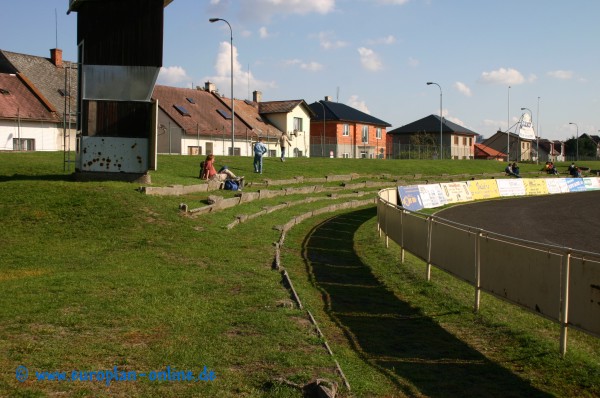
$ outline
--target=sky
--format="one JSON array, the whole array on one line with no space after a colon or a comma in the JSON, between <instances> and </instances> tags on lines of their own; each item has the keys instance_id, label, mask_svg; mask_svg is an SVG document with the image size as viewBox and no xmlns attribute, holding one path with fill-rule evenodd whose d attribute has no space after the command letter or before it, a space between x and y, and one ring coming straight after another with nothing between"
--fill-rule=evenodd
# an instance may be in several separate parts
<instances>
[{"instance_id":1,"label":"sky","mask_svg":"<svg viewBox=\"0 0 600 398\"><path fill-rule=\"evenodd\" d=\"M304 99L308 104L328 97L374 116L392 125L388 131L432 114L440 115L440 92L443 117L486 137L515 124L529 110L539 138L564 140L584 133L600 135L600 1L593 0L174 0L164 10L163 64L157 83L177 87L203 86L206 81L214 82L221 93L230 98L231 54L229 25L221 20L211 24L208 18L222 18L229 22L233 36L234 98L252 100L252 91L261 91L263 101ZM26 54L49 57L50 48L62 48L64 60L76 61L76 12L67 14L69 0L3 0L0 49Z\"/></svg>"}]
</instances>

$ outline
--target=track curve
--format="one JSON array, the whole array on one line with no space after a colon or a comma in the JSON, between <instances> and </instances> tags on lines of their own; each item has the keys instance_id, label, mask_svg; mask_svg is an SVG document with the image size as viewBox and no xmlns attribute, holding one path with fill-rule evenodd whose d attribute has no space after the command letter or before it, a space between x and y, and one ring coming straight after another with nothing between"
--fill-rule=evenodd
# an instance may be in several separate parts
<instances>
[{"instance_id":1,"label":"track curve","mask_svg":"<svg viewBox=\"0 0 600 398\"><path fill-rule=\"evenodd\" d=\"M589 191L572 193L484 201L455 206L437 212L436 216L452 221L509 236L541 243L567 247L578 250L600 253L600 212L598 208L600 204L600 191Z\"/></svg>"}]
</instances>

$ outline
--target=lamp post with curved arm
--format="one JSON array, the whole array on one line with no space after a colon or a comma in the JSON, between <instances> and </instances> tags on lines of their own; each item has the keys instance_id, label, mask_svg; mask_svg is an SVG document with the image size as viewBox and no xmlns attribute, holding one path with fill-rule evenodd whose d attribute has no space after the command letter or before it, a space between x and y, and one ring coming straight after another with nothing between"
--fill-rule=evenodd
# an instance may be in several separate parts
<instances>
[{"instance_id":1,"label":"lamp post with curved arm","mask_svg":"<svg viewBox=\"0 0 600 398\"><path fill-rule=\"evenodd\" d=\"M222 21L226 23L229 27L230 31L230 51L231 73L231 111L232 109L231 116L231 142L232 148L231 146L232 151L231 155L233 156L235 154L234 149L235 145L234 147L235 121L234 123L235 115L234 93L233 90L234 81L233 70L233 41L232 28L228 21L224 19L218 18L210 18L209 22L213 23L218 21Z\"/></svg>"},{"instance_id":2,"label":"lamp post with curved arm","mask_svg":"<svg viewBox=\"0 0 600 398\"><path fill-rule=\"evenodd\" d=\"M576 162L578 162L578 153L579 155L578 146L578 139L579 135L578 130L578 125L575 123L571 122L568 124L573 125L575 125L577 130L576 141Z\"/></svg>"},{"instance_id":3,"label":"lamp post with curved arm","mask_svg":"<svg viewBox=\"0 0 600 398\"><path fill-rule=\"evenodd\" d=\"M437 83L433 82L428 82L425 84L430 85L437 85L440 90L440 159L443 159L443 145L442 141L443 137L442 134L443 129L442 112L442 90L441 86Z\"/></svg>"}]
</instances>

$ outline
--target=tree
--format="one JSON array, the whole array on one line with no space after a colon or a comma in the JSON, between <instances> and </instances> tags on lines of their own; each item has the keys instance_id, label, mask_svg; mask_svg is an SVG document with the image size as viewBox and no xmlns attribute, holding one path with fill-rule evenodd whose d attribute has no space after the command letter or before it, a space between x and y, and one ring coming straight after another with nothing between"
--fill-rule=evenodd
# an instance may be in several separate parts
<instances>
[{"instance_id":1,"label":"tree","mask_svg":"<svg viewBox=\"0 0 600 398\"><path fill-rule=\"evenodd\" d=\"M593 140L586 136L580 136L579 139L573 136L565 142L565 153L567 156L575 158L578 151L579 158L588 159L597 157L597 147Z\"/></svg>"},{"instance_id":2,"label":"tree","mask_svg":"<svg viewBox=\"0 0 600 398\"><path fill-rule=\"evenodd\" d=\"M413 146L414 145L433 146L437 144L433 134L429 133L425 131L418 131L418 132L410 136L410 142Z\"/></svg>"}]
</instances>

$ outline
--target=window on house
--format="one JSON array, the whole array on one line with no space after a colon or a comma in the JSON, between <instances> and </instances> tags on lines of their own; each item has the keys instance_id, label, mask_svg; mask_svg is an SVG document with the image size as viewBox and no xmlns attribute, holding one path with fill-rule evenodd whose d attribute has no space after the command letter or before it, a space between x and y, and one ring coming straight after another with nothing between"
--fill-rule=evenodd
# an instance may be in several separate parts
<instances>
[{"instance_id":1,"label":"window on house","mask_svg":"<svg viewBox=\"0 0 600 398\"><path fill-rule=\"evenodd\" d=\"M70 96L68 90L62 89L58 89L59 94L63 97L68 97Z\"/></svg>"},{"instance_id":2,"label":"window on house","mask_svg":"<svg viewBox=\"0 0 600 398\"><path fill-rule=\"evenodd\" d=\"M189 97L186 98L189 103L194 104L196 103L194 99Z\"/></svg>"},{"instance_id":3,"label":"window on house","mask_svg":"<svg viewBox=\"0 0 600 398\"><path fill-rule=\"evenodd\" d=\"M202 155L202 146L188 146L188 154L191 155Z\"/></svg>"},{"instance_id":4,"label":"window on house","mask_svg":"<svg viewBox=\"0 0 600 398\"><path fill-rule=\"evenodd\" d=\"M234 147L233 150L233 156L240 156L241 152L241 149L237 147ZM230 147L228 147L228 155L231 156L232 156L232 148Z\"/></svg>"},{"instance_id":5,"label":"window on house","mask_svg":"<svg viewBox=\"0 0 600 398\"><path fill-rule=\"evenodd\" d=\"M303 122L302 118L296 117L294 117L293 121L293 125L294 131L301 132L303 131Z\"/></svg>"},{"instance_id":6,"label":"window on house","mask_svg":"<svg viewBox=\"0 0 600 398\"><path fill-rule=\"evenodd\" d=\"M368 157L368 153L363 151L360 152L360 157L362 158L366 158Z\"/></svg>"},{"instance_id":7,"label":"window on house","mask_svg":"<svg viewBox=\"0 0 600 398\"><path fill-rule=\"evenodd\" d=\"M368 126L364 125L362 128L362 143L368 143Z\"/></svg>"},{"instance_id":8,"label":"window on house","mask_svg":"<svg viewBox=\"0 0 600 398\"><path fill-rule=\"evenodd\" d=\"M5 95L10 95L10 91L6 90L8 89L0 88L0 94Z\"/></svg>"},{"instance_id":9,"label":"window on house","mask_svg":"<svg viewBox=\"0 0 600 398\"><path fill-rule=\"evenodd\" d=\"M191 116L187 109L184 107L180 105L173 105L174 108L183 116Z\"/></svg>"},{"instance_id":10,"label":"window on house","mask_svg":"<svg viewBox=\"0 0 600 398\"><path fill-rule=\"evenodd\" d=\"M381 139L382 137L382 130L381 128L377 128L376 131L376 139Z\"/></svg>"},{"instance_id":11,"label":"window on house","mask_svg":"<svg viewBox=\"0 0 600 398\"><path fill-rule=\"evenodd\" d=\"M342 158L349 158L349 156L350 158L349 153L343 153L342 156Z\"/></svg>"},{"instance_id":12,"label":"window on house","mask_svg":"<svg viewBox=\"0 0 600 398\"><path fill-rule=\"evenodd\" d=\"M463 145L466 146L467 144L467 137L463 137Z\"/></svg>"},{"instance_id":13,"label":"window on house","mask_svg":"<svg viewBox=\"0 0 600 398\"><path fill-rule=\"evenodd\" d=\"M454 144L457 145L458 145L458 136L454 136Z\"/></svg>"},{"instance_id":14,"label":"window on house","mask_svg":"<svg viewBox=\"0 0 600 398\"><path fill-rule=\"evenodd\" d=\"M227 112L227 111L220 109L217 110L217 111L223 118L231 120L231 113Z\"/></svg>"},{"instance_id":15,"label":"window on house","mask_svg":"<svg viewBox=\"0 0 600 398\"><path fill-rule=\"evenodd\" d=\"M35 151L35 139L23 139L13 138L13 150L22 151Z\"/></svg>"},{"instance_id":16,"label":"window on house","mask_svg":"<svg viewBox=\"0 0 600 398\"><path fill-rule=\"evenodd\" d=\"M350 129L348 124L344 124L343 127L343 136L349 136L350 132Z\"/></svg>"}]
</instances>

